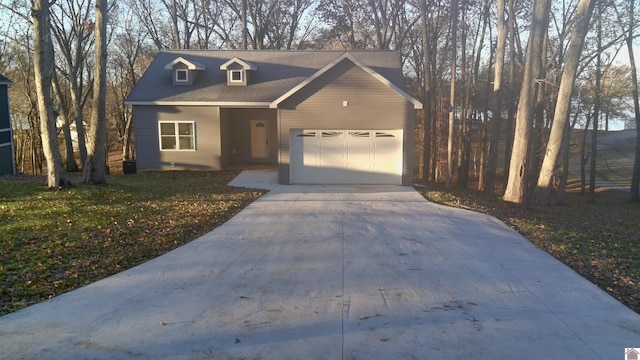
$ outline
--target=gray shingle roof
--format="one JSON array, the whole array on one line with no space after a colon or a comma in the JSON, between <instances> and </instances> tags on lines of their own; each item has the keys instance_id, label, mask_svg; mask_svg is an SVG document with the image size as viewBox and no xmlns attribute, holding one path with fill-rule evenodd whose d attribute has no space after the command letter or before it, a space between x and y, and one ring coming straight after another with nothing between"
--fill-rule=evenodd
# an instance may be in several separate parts
<instances>
[{"instance_id":1,"label":"gray shingle roof","mask_svg":"<svg viewBox=\"0 0 640 360\"><path fill-rule=\"evenodd\" d=\"M231 103L270 103L284 94L345 53L341 51L226 51L204 50L172 50L159 53L127 98L127 103L164 102L208 102ZM351 51L350 54L367 66L387 79L401 90L405 88L400 59L397 53L389 51ZM220 66L235 57L254 64L259 69L250 74L250 85L245 87L229 87L226 83L226 72L220 70ZM172 71L164 67L179 57L202 64L206 69L199 72L192 86L176 86L172 84Z\"/></svg>"}]
</instances>

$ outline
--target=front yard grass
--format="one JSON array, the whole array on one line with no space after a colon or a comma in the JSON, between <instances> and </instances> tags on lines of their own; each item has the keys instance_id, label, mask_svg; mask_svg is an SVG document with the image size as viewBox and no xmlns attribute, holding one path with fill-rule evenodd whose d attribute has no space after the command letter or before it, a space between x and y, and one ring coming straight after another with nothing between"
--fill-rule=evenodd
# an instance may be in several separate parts
<instances>
[{"instance_id":1,"label":"front yard grass","mask_svg":"<svg viewBox=\"0 0 640 360\"><path fill-rule=\"evenodd\" d=\"M520 233L540 248L546 251L607 292L636 312L640 314L640 204L628 203L628 193L613 191L603 191L596 193L596 204L588 204L585 197L576 191L565 194L566 204L561 206L543 207L525 207L504 202L495 196L490 196L471 190L458 189L448 192L430 186L430 189L422 188L418 189L428 200L446 205L472 210L495 216Z\"/></svg>"},{"instance_id":2,"label":"front yard grass","mask_svg":"<svg viewBox=\"0 0 640 360\"><path fill-rule=\"evenodd\" d=\"M142 172L135 175L111 176L107 185L93 186L78 184L74 187L57 190L46 190L44 178L0 177L0 315L12 312L90 283L150 260L192 240L225 222L247 205L262 195L261 191L226 186L240 171L217 171L213 172Z\"/></svg>"}]
</instances>

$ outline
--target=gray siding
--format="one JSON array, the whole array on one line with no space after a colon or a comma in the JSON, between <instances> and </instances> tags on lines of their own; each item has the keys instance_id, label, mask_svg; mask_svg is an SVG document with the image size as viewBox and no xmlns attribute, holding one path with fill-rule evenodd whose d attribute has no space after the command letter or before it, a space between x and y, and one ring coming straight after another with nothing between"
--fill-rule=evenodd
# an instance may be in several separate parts
<instances>
[{"instance_id":1,"label":"gray siding","mask_svg":"<svg viewBox=\"0 0 640 360\"><path fill-rule=\"evenodd\" d=\"M184 170L216 170L223 168L223 160L221 152L220 125L220 111L219 107L195 106L137 106L133 108L137 160L137 169ZM159 132L158 125L159 121L195 121L196 151L161 151L159 144Z\"/></svg>"},{"instance_id":2,"label":"gray siding","mask_svg":"<svg viewBox=\"0 0 640 360\"><path fill-rule=\"evenodd\" d=\"M7 129L11 129L11 125L9 113L8 89L6 85L0 85L0 130Z\"/></svg>"},{"instance_id":3,"label":"gray siding","mask_svg":"<svg viewBox=\"0 0 640 360\"><path fill-rule=\"evenodd\" d=\"M228 112L224 109L220 109L220 118L221 150L221 163L222 167L225 167L231 163L231 153L229 149L230 148L229 129L229 119Z\"/></svg>"},{"instance_id":4,"label":"gray siding","mask_svg":"<svg viewBox=\"0 0 640 360\"><path fill-rule=\"evenodd\" d=\"M12 148L9 144L4 146L0 145L0 175L14 175L13 153Z\"/></svg>"},{"instance_id":5,"label":"gray siding","mask_svg":"<svg viewBox=\"0 0 640 360\"><path fill-rule=\"evenodd\" d=\"M13 175L15 172L14 161L12 128L9 108L8 87L5 85L0 85L0 175Z\"/></svg>"},{"instance_id":6,"label":"gray siding","mask_svg":"<svg viewBox=\"0 0 640 360\"><path fill-rule=\"evenodd\" d=\"M329 71L293 95L280 105L279 114L280 127L279 132L280 139L279 178L282 184L290 184L289 151L289 139L290 129L354 129L371 130L404 129L403 185L408 185L412 183L413 172L412 159L414 120L415 112L409 102L382 83L348 60L344 60ZM348 107L343 105L343 101L348 101Z\"/></svg>"}]
</instances>

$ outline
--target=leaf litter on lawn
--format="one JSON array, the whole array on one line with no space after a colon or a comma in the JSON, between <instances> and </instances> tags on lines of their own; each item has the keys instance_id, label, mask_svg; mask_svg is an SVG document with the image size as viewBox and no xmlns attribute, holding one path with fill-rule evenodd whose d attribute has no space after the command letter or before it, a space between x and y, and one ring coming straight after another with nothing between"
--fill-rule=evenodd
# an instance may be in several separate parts
<instances>
[{"instance_id":1,"label":"leaf litter on lawn","mask_svg":"<svg viewBox=\"0 0 640 360\"><path fill-rule=\"evenodd\" d=\"M99 186L78 184L74 187L47 191L44 178L18 177L0 177L0 295L0 316L85 285L150 260L190 241L224 223L247 205L264 194L261 190L234 188L227 185L240 171L203 171L143 172L133 175L110 176L108 184Z\"/></svg>"}]
</instances>

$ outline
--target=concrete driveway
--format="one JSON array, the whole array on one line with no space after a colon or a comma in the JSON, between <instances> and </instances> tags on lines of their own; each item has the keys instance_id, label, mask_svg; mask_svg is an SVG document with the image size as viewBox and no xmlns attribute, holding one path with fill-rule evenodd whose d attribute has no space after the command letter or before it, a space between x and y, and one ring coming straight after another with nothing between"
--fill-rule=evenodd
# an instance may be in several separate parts
<instances>
[{"instance_id":1,"label":"concrete driveway","mask_svg":"<svg viewBox=\"0 0 640 360\"><path fill-rule=\"evenodd\" d=\"M640 316L636 314L495 219L488 216L429 203L410 187L380 186L279 186L271 184L274 174L263 170L244 174L233 184L272 187L272 191L212 232L172 252L147 263L52 300L0 318L0 359L473 359L624 359L625 347L640 347Z\"/></svg>"}]
</instances>

